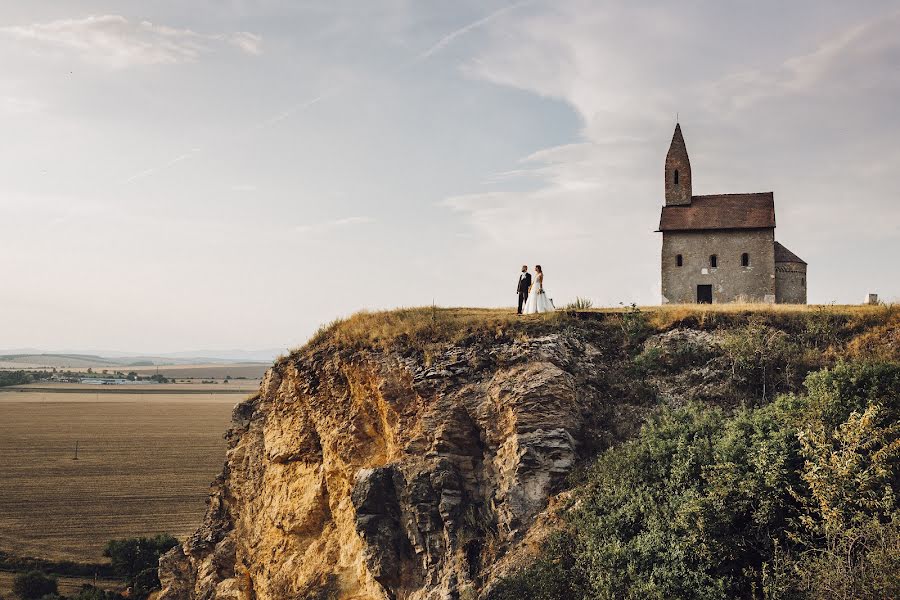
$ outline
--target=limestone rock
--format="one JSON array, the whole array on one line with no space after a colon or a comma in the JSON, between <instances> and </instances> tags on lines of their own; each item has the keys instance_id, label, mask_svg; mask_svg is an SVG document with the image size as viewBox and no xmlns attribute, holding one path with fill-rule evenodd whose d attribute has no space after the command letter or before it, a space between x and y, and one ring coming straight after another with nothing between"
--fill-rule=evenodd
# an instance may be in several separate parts
<instances>
[{"instance_id":1,"label":"limestone rock","mask_svg":"<svg viewBox=\"0 0 900 600\"><path fill-rule=\"evenodd\" d=\"M465 342L427 357L417 350L399 347L394 351L326 348L299 352L278 362L265 376L259 394L235 407L224 471L212 488L206 520L194 536L162 558L160 569L163 600L277 600L311 598L367 600L446 600L475 597L490 584L494 565L520 543L580 458L627 430L643 400L623 397L609 349L578 329L541 337Z\"/></svg>"}]
</instances>

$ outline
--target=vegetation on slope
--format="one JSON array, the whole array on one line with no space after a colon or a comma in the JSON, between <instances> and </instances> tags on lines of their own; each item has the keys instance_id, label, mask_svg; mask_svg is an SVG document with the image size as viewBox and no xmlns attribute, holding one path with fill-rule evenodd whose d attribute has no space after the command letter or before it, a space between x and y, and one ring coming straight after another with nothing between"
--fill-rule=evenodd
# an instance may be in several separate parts
<instances>
[{"instance_id":1,"label":"vegetation on slope","mask_svg":"<svg viewBox=\"0 0 900 600\"><path fill-rule=\"evenodd\" d=\"M807 376L803 394L782 394L776 401L753 408L741 408L730 414L720 408L696 405L662 409L644 425L638 437L600 455L584 475L564 516L566 524L533 564L501 581L491 592L491 600L528 598L541 599L683 598L688 599L763 598L900 598L900 514L893 494L900 480L900 365L885 363L840 363Z\"/></svg>"}]
</instances>

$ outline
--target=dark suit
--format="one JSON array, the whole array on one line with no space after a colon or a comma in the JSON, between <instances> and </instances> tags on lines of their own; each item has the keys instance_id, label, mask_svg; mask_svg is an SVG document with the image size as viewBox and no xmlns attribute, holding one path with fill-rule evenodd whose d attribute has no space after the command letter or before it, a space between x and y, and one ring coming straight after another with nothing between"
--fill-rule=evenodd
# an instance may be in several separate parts
<instances>
[{"instance_id":1,"label":"dark suit","mask_svg":"<svg viewBox=\"0 0 900 600\"><path fill-rule=\"evenodd\" d=\"M527 299L532 280L531 274L526 272L520 275L517 288L518 298L518 307L517 314L522 314L523 305Z\"/></svg>"}]
</instances>

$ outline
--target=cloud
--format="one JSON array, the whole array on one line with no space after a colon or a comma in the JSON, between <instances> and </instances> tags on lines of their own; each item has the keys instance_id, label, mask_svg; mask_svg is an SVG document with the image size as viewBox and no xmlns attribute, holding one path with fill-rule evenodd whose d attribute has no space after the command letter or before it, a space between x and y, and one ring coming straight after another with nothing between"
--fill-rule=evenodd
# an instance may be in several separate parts
<instances>
[{"instance_id":1,"label":"cloud","mask_svg":"<svg viewBox=\"0 0 900 600\"><path fill-rule=\"evenodd\" d=\"M170 160L166 163L158 167L152 167L139 172L129 177L123 181L124 184L128 184L143 178L154 175L160 172L173 167L178 164L195 156L202 151L200 148L193 148L189 151L181 154Z\"/></svg>"},{"instance_id":2,"label":"cloud","mask_svg":"<svg viewBox=\"0 0 900 600\"><path fill-rule=\"evenodd\" d=\"M86 62L116 69L140 66L192 62L224 45L230 45L249 55L257 55L262 52L260 36L247 32L205 34L186 29L180 29L145 21L131 21L122 15L97 15L79 19L66 19L20 26L9 26L0 28L0 33L18 40L31 42L42 49L54 49L73 53Z\"/></svg>"},{"instance_id":3,"label":"cloud","mask_svg":"<svg viewBox=\"0 0 900 600\"><path fill-rule=\"evenodd\" d=\"M315 224L300 225L295 228L297 232L308 233L320 233L351 226L370 224L377 222L373 218L365 216L352 216L344 218L329 221Z\"/></svg>"},{"instance_id":4,"label":"cloud","mask_svg":"<svg viewBox=\"0 0 900 600\"><path fill-rule=\"evenodd\" d=\"M429 58L451 44L458 38L467 34L474 30L484 27L501 16L517 8L533 2L533 0L523 0L506 6L495 11L482 18L468 24L443 36L441 39L416 58L416 62L428 59Z\"/></svg>"},{"instance_id":5,"label":"cloud","mask_svg":"<svg viewBox=\"0 0 900 600\"><path fill-rule=\"evenodd\" d=\"M877 88L900 87L900 72L896 67L900 58L900 10L893 13L852 26L825 39L812 52L788 58L775 68L750 69L727 75L709 87L711 108L722 110L744 109L764 100L788 95L821 94L852 94L862 90L871 90Z\"/></svg>"}]
</instances>

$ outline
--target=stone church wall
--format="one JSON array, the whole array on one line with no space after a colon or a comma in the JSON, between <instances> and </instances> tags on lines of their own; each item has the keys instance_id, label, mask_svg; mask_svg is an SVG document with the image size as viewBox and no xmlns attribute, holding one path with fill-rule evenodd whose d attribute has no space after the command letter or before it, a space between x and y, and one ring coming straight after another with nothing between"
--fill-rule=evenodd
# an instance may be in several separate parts
<instances>
[{"instance_id":1,"label":"stone church wall","mask_svg":"<svg viewBox=\"0 0 900 600\"><path fill-rule=\"evenodd\" d=\"M806 280L807 270L807 265L800 263L790 262L788 263L776 263L775 267L776 283L776 302L790 304L806 304L807 300L807 284Z\"/></svg>"},{"instance_id":2,"label":"stone church wall","mask_svg":"<svg viewBox=\"0 0 900 600\"><path fill-rule=\"evenodd\" d=\"M774 230L769 229L753 230L718 230L674 232L668 231L663 234L662 260L662 303L697 303L697 285L712 285L713 303L746 302L774 302L776 298L776 282L774 268ZM740 261L743 252L749 254L749 266L743 267ZM717 268L710 267L710 255L717 255ZM679 253L682 257L682 266L676 265Z\"/></svg>"}]
</instances>

